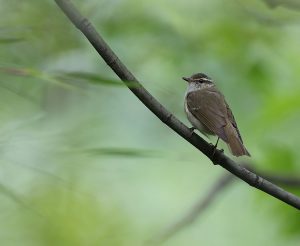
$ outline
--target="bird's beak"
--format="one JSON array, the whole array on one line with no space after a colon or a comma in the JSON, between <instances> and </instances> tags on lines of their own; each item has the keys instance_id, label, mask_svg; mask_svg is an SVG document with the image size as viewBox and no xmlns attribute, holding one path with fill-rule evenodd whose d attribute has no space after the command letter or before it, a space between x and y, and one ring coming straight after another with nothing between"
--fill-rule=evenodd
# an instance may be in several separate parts
<instances>
[{"instance_id":1,"label":"bird's beak","mask_svg":"<svg viewBox=\"0 0 300 246\"><path fill-rule=\"evenodd\" d=\"M190 78L184 77L182 77L182 79L188 82L190 82Z\"/></svg>"}]
</instances>

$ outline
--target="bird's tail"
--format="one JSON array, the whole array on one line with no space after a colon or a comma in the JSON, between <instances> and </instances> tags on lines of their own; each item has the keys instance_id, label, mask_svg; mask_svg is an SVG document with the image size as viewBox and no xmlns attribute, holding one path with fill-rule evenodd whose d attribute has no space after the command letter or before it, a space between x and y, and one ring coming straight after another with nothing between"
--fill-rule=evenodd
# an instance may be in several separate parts
<instances>
[{"instance_id":1,"label":"bird's tail","mask_svg":"<svg viewBox=\"0 0 300 246\"><path fill-rule=\"evenodd\" d=\"M250 154L247 150L238 134L236 129L230 124L226 124L228 125L225 128L225 130L227 138L227 144L231 152L234 156L241 156L245 155L250 156Z\"/></svg>"}]
</instances>

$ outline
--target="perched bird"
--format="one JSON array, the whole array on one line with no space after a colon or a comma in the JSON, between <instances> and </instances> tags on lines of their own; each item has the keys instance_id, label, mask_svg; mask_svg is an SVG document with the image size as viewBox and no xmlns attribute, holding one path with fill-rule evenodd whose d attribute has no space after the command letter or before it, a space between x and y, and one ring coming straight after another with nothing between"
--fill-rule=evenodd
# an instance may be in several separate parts
<instances>
[{"instance_id":1,"label":"perched bird","mask_svg":"<svg viewBox=\"0 0 300 246\"><path fill-rule=\"evenodd\" d=\"M185 97L184 106L187 117L193 126L194 129L197 129L205 135L217 135L218 139L215 148L220 137L225 142L226 142L231 152L235 156L241 156L245 155L250 156L250 155L243 143L237 124L230 108L225 100L224 96L216 87L212 79L203 73L198 73L188 77L183 77L183 80L187 81L188 85Z\"/></svg>"}]
</instances>

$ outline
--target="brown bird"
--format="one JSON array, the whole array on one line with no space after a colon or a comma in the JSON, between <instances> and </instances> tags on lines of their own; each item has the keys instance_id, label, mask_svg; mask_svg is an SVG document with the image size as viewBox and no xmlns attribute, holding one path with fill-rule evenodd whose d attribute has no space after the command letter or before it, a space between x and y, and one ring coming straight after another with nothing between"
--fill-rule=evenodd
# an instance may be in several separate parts
<instances>
[{"instance_id":1,"label":"brown bird","mask_svg":"<svg viewBox=\"0 0 300 246\"><path fill-rule=\"evenodd\" d=\"M212 79L202 73L198 73L188 77L183 77L183 80L188 81L188 87L185 96L184 108L188 119L194 127L207 136L208 135L217 135L218 139L215 148L220 137L225 142L226 142L231 152L235 156L250 155L243 143L241 135L234 117L230 108L225 100L224 96L216 87Z\"/></svg>"}]
</instances>

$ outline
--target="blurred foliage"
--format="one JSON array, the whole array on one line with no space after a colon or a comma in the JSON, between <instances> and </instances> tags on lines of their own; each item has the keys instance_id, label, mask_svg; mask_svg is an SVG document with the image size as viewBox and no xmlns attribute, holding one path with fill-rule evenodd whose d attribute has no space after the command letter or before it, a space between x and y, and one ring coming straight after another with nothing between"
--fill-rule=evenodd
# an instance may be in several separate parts
<instances>
[{"instance_id":1,"label":"blurred foliage","mask_svg":"<svg viewBox=\"0 0 300 246\"><path fill-rule=\"evenodd\" d=\"M0 151L0 183L1 205L0 242L4 245L141 245L188 209L214 182L223 170L211 166L208 160L161 123L133 96L99 57L87 41L70 23L53 1L10 1L0 0ZM211 76L225 95L234 113L253 162L258 169L277 173L300 175L300 154L298 150L300 131L299 41L300 11L289 4L276 4L280 1L246 0L223 1L143 0L76 0L77 6L94 24L121 59L156 98L187 124L182 105L185 85L181 78L196 72L205 72ZM231 190L227 190L196 223L170 240L164 245L300 245L300 217L298 212L277 200L253 190L240 181ZM300 190L291 190L299 195Z\"/></svg>"}]
</instances>

